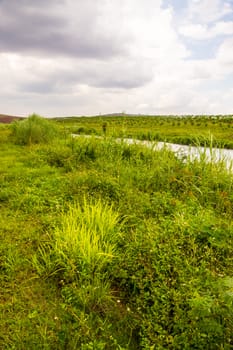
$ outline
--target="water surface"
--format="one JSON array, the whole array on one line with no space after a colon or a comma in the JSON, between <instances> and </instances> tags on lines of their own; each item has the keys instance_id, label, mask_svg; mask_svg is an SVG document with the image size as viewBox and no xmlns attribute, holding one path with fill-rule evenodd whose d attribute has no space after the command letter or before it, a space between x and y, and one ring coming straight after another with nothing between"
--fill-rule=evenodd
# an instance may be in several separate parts
<instances>
[{"instance_id":1,"label":"water surface","mask_svg":"<svg viewBox=\"0 0 233 350\"><path fill-rule=\"evenodd\" d=\"M155 149L161 149L166 148L170 150L176 154L180 158L185 159L189 158L190 160L199 159L204 156L205 161L213 162L221 162L225 163L227 168L233 170L233 149L208 148L210 147L199 147L183 145L164 142L159 142L143 141L131 139L122 139L129 144L142 144L148 147L152 147Z\"/></svg>"}]
</instances>

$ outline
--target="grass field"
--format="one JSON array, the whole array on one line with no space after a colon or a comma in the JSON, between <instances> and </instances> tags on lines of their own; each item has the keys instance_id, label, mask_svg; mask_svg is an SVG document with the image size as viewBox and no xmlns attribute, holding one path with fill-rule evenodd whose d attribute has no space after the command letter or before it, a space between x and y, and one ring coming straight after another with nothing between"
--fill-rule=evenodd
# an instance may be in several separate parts
<instances>
[{"instance_id":1,"label":"grass field","mask_svg":"<svg viewBox=\"0 0 233 350\"><path fill-rule=\"evenodd\" d=\"M171 142L181 144L208 146L210 145L225 148L233 149L233 116L191 116L183 117L175 116L171 117L157 116L133 116L121 115L123 116L83 117L77 118L73 117L56 119L59 123L74 133L85 134L103 134L103 125L105 125L107 135L119 137L131 137L139 139Z\"/></svg>"},{"instance_id":2,"label":"grass field","mask_svg":"<svg viewBox=\"0 0 233 350\"><path fill-rule=\"evenodd\" d=\"M0 124L0 349L84 349L229 349L233 349L233 175L227 171L222 163L207 163L205 159L183 162L167 149L158 151L138 145L130 145L115 141L113 135L140 137L149 130L156 133L157 129L147 126L143 127L144 119L137 119L137 124L128 125L131 120L107 119L106 137L101 138L89 137L70 138L70 132L88 131L94 134L103 134L103 118L85 119L54 122L45 121L35 116L10 126ZM230 140L232 121L213 120L208 122L216 140ZM160 134L173 130L160 127ZM196 120L194 126L189 128L195 136Z\"/></svg>"}]
</instances>

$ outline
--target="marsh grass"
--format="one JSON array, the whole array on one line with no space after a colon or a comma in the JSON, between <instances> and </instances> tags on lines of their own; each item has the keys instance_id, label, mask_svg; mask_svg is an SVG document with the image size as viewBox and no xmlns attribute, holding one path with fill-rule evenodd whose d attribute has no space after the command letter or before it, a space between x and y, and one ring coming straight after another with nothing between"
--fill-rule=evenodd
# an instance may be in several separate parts
<instances>
[{"instance_id":1,"label":"marsh grass","mask_svg":"<svg viewBox=\"0 0 233 350\"><path fill-rule=\"evenodd\" d=\"M120 235L119 214L115 213L112 208L105 205L99 200L95 203L87 203L85 197L82 205L76 204L69 207L68 211L62 215L61 222L61 226L56 229L54 234L55 240L55 252L65 258L66 261L74 260L78 267L79 261L84 265L86 269L90 271L90 276L98 272L103 273L116 252L116 245Z\"/></svg>"},{"instance_id":2,"label":"marsh grass","mask_svg":"<svg viewBox=\"0 0 233 350\"><path fill-rule=\"evenodd\" d=\"M232 136L233 120L232 115L226 116L187 116L183 117L177 116L131 116L124 115L120 116L90 117L74 118L60 118L58 122L65 124L70 133L79 132L80 127L80 134L84 129L86 134L93 135L93 129L96 134L105 136L102 127L103 123L107 122L107 136L131 138L154 141L163 141L185 145L197 145L197 139L200 146L211 146L212 141L212 146L224 148L233 148ZM209 135L213 135L211 141Z\"/></svg>"},{"instance_id":3,"label":"marsh grass","mask_svg":"<svg viewBox=\"0 0 233 350\"><path fill-rule=\"evenodd\" d=\"M130 145L110 137L101 138L65 137L45 144L17 145L12 143L12 138L8 135L5 143L0 143L1 168L0 173L0 283L0 327L3 331L0 337L0 347L12 349L153 349L231 349L233 344L232 307L233 206L232 175L221 162L208 161L206 156L195 159L180 159L166 147L159 150L134 143ZM112 130L109 124L108 133Z\"/></svg>"},{"instance_id":4,"label":"marsh grass","mask_svg":"<svg viewBox=\"0 0 233 350\"><path fill-rule=\"evenodd\" d=\"M35 114L33 114L26 119L22 121L17 121L12 123L11 126L12 135L16 144L25 145L29 145L41 143L49 143L53 139L58 136L58 128L56 128L55 124L50 122L44 118L41 117Z\"/></svg>"},{"instance_id":5,"label":"marsh grass","mask_svg":"<svg viewBox=\"0 0 233 350\"><path fill-rule=\"evenodd\" d=\"M60 225L55 228L53 236L47 244L40 247L38 252L33 258L33 264L38 274L43 278L51 278L55 277L59 282L62 288L62 294L66 301L74 307L92 310L106 310L113 303L114 295L111 291L111 284L109 280L109 270L112 260L117 257L117 246L121 233L121 228L122 224L119 223L119 214L113 210L113 208L104 204L101 200L88 202L85 197L81 204L76 203L69 206L66 212L63 212L60 219Z\"/></svg>"}]
</instances>

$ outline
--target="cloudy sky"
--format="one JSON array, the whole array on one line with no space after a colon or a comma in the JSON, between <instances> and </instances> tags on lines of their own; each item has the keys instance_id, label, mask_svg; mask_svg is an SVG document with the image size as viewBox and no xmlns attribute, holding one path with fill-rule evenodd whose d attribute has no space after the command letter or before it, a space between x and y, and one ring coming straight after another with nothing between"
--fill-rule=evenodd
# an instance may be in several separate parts
<instances>
[{"instance_id":1,"label":"cloudy sky","mask_svg":"<svg viewBox=\"0 0 233 350\"><path fill-rule=\"evenodd\" d=\"M0 95L0 113L19 115L27 115L34 112L46 116L95 115L116 112L158 114L233 114L233 0L0 0L0 70L1 74Z\"/></svg>"}]
</instances>

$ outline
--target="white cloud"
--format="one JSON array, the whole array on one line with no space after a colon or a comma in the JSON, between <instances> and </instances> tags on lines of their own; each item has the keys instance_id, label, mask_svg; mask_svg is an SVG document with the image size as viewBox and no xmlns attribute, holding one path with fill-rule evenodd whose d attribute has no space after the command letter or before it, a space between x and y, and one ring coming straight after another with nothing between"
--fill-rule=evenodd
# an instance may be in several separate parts
<instances>
[{"instance_id":1,"label":"white cloud","mask_svg":"<svg viewBox=\"0 0 233 350\"><path fill-rule=\"evenodd\" d=\"M233 15L233 6L228 1L218 0L191 0L188 7L185 12L184 18L179 25L178 32L182 35L191 38L191 39L202 40L212 39L218 36L229 36L233 35L233 21L224 19L226 15Z\"/></svg>"},{"instance_id":2,"label":"white cloud","mask_svg":"<svg viewBox=\"0 0 233 350\"><path fill-rule=\"evenodd\" d=\"M227 73L230 73L233 68L233 38L229 38L231 39L226 39L221 45L219 48L217 55L217 59L220 65L222 65L225 70L227 70Z\"/></svg>"},{"instance_id":3,"label":"white cloud","mask_svg":"<svg viewBox=\"0 0 233 350\"><path fill-rule=\"evenodd\" d=\"M192 39L203 40L215 38L216 36L223 35L227 36L229 35L233 35L233 21L231 22L227 22L221 21L212 26L209 26L205 24L188 24L184 25L179 28L179 33L185 36L192 38Z\"/></svg>"},{"instance_id":4,"label":"white cloud","mask_svg":"<svg viewBox=\"0 0 233 350\"><path fill-rule=\"evenodd\" d=\"M233 13L232 5L228 1L220 0L190 0L189 2L189 6L187 16L188 14L188 20L195 21L203 23L210 23L216 21L217 21L225 16Z\"/></svg>"},{"instance_id":5,"label":"white cloud","mask_svg":"<svg viewBox=\"0 0 233 350\"><path fill-rule=\"evenodd\" d=\"M8 1L3 0L4 20L1 24L0 40L0 61L1 77L4 82L0 87L1 113L16 114L26 114L37 112L43 115L70 115L93 114L124 111L131 113L147 113L151 114L162 113L213 113L222 108L222 112L230 112L233 108L233 102L224 89L219 93L216 83L214 92L210 84L219 80L224 81L233 71L233 42L231 37L233 33L232 22L223 20L224 14L231 14L232 8L227 1L191 1L185 20L181 20L172 7L166 8L160 7L166 0L117 0L63 0L51 2L49 14L37 6L32 0L19 0L19 7L11 9ZM216 54L211 59L193 60L191 49L187 49L183 40L184 36L197 39L207 39L222 35ZM28 26L34 20L35 25L33 33L28 32ZM179 28L174 25L179 18ZM45 28L40 28L41 20ZM24 29L23 24L28 21ZM46 0L37 0L41 3Z\"/></svg>"}]
</instances>

